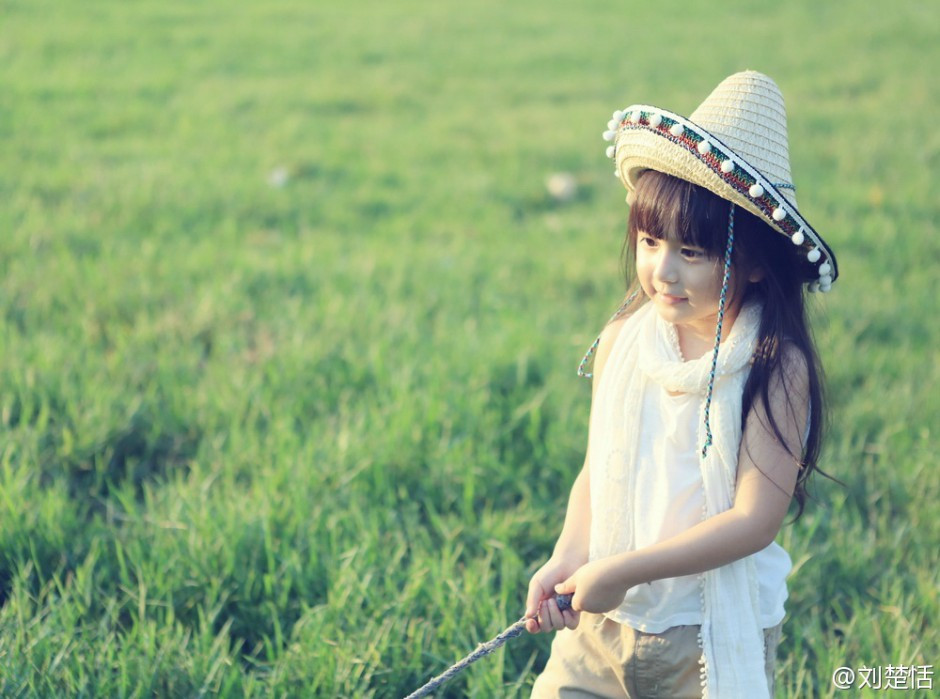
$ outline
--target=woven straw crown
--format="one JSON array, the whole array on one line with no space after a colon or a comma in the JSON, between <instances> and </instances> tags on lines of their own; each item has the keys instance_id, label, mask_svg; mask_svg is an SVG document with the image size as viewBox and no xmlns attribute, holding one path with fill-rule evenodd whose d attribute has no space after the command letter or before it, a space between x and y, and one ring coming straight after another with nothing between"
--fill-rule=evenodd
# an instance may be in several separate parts
<instances>
[{"instance_id":1,"label":"woven straw crown","mask_svg":"<svg viewBox=\"0 0 940 699\"><path fill-rule=\"evenodd\" d=\"M773 80L763 74L752 71L733 75L721 82L703 103L690 115L689 120L717 137L774 183L793 184L790 168L786 113L782 94ZM792 189L781 193L796 205Z\"/></svg>"},{"instance_id":2,"label":"woven straw crown","mask_svg":"<svg viewBox=\"0 0 940 699\"><path fill-rule=\"evenodd\" d=\"M664 109L647 105L634 105L616 113L604 138L615 142L607 154L615 159L618 174L631 195L643 171L650 169L672 175L701 186L757 216L807 250L807 261L814 266L812 289L828 290L837 275L836 258L822 239L798 211L790 168L786 112L782 94L773 80L758 72L748 71L729 76L717 86L688 119Z\"/></svg>"}]
</instances>

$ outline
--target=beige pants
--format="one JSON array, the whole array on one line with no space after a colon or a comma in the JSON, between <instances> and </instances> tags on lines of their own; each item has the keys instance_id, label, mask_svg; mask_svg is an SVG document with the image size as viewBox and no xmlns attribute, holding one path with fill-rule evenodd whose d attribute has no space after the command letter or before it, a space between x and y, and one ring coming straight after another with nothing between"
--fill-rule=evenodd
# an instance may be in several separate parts
<instances>
[{"instance_id":1,"label":"beige pants","mask_svg":"<svg viewBox=\"0 0 940 699\"><path fill-rule=\"evenodd\" d=\"M582 613L578 629L558 631L552 645L550 658L543 672L536 680L532 696L540 699L554 697L569 699L593 697L643 699L661 698L676 699L701 697L698 632L699 626L675 626L659 634L645 633L617 623L601 615ZM773 696L775 655L782 624L764 631L766 673L771 697Z\"/></svg>"}]
</instances>

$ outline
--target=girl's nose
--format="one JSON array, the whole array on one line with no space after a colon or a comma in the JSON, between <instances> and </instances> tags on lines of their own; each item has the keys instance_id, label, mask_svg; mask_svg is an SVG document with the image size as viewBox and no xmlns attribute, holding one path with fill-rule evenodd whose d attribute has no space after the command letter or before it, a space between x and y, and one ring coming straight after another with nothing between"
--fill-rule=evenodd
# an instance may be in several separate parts
<instances>
[{"instance_id":1,"label":"girl's nose","mask_svg":"<svg viewBox=\"0 0 940 699\"><path fill-rule=\"evenodd\" d=\"M674 257L669 252L664 250L660 255L654 270L655 277L659 281L667 283L674 283L678 281L677 276L677 272Z\"/></svg>"}]
</instances>

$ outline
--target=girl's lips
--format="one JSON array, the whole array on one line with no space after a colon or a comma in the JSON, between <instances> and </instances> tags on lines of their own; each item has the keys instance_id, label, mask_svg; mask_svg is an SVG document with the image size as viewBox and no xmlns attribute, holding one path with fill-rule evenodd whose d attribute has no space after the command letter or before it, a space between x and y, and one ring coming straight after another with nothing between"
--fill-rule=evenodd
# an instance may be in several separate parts
<instances>
[{"instance_id":1,"label":"girl's lips","mask_svg":"<svg viewBox=\"0 0 940 699\"><path fill-rule=\"evenodd\" d=\"M659 294L660 299L665 303L671 305L676 305L685 301L686 300L684 297L680 297L667 294Z\"/></svg>"}]
</instances>

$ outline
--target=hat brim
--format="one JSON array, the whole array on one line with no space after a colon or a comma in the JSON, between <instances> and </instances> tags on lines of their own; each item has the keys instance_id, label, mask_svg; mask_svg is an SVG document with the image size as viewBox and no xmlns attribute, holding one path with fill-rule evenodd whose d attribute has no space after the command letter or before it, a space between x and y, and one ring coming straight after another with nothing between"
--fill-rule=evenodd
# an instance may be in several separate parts
<instances>
[{"instance_id":1,"label":"hat brim","mask_svg":"<svg viewBox=\"0 0 940 699\"><path fill-rule=\"evenodd\" d=\"M813 266L828 262L832 282L838 277L838 268L834 254L822 238L799 212L793 195L767 178L744 158L709 131L681 116L664 109L647 105L634 105L624 110L625 115L617 128L614 156L620 177L629 192L634 193L638 179L644 170L656 170L696 184L745 209L788 238L802 239L801 246L809 251L818 250L819 255Z\"/></svg>"}]
</instances>

